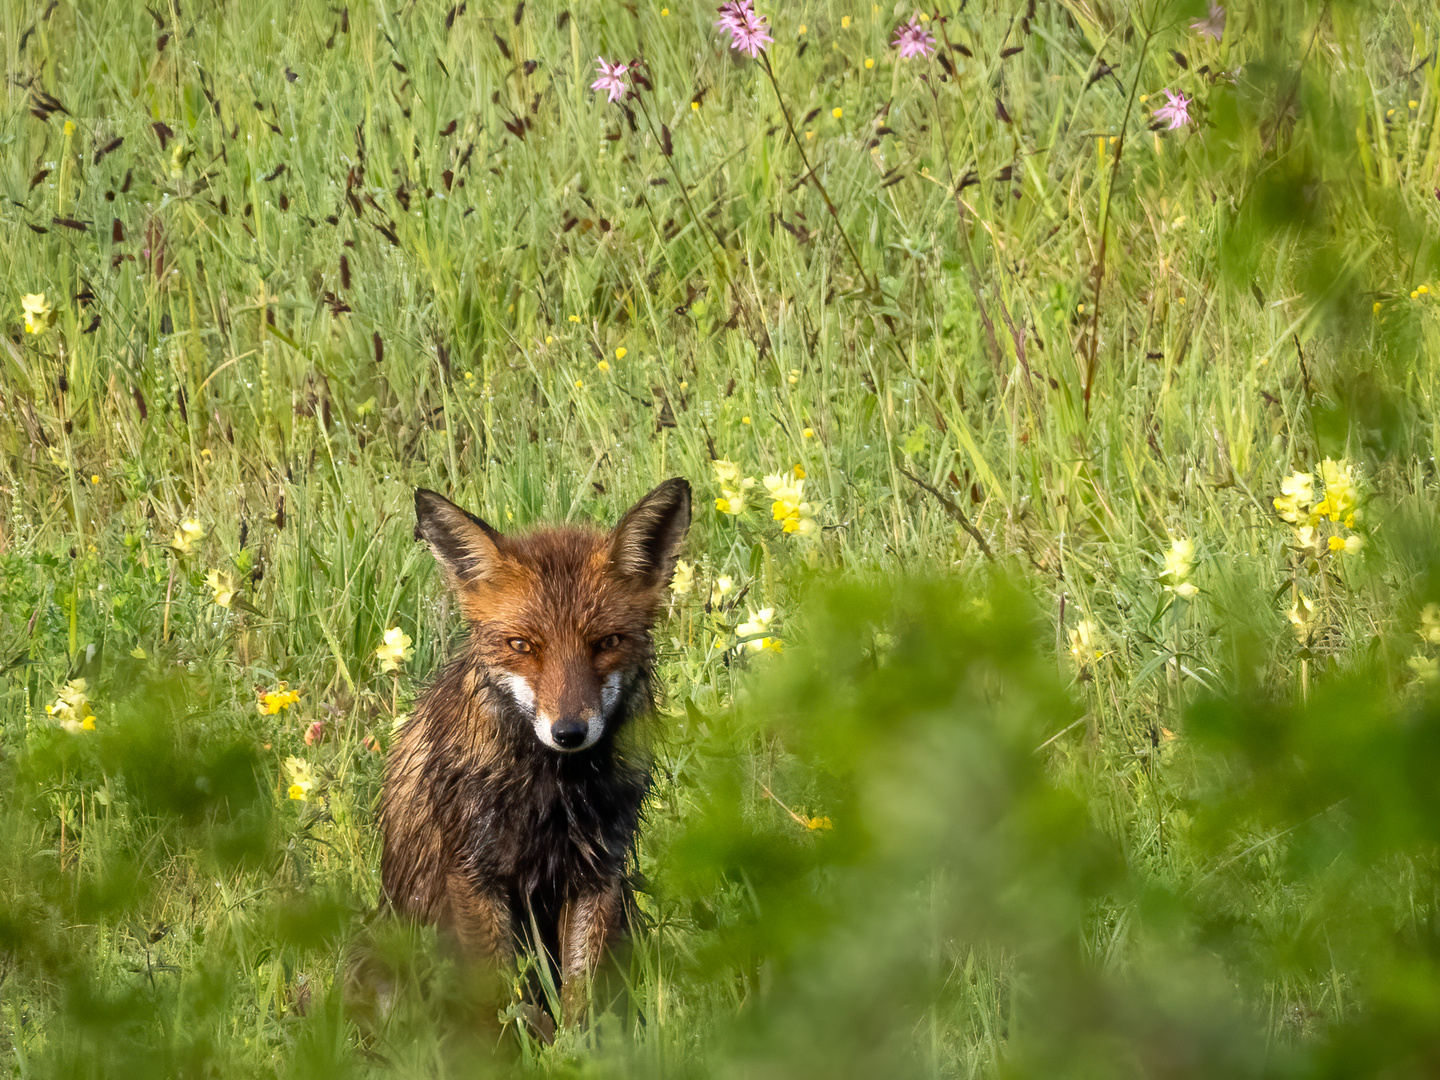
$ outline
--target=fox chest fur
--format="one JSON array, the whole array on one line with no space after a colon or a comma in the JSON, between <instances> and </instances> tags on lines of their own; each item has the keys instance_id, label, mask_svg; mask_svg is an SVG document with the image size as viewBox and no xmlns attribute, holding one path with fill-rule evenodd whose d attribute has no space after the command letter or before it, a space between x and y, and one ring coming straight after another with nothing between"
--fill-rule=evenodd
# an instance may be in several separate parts
<instances>
[{"instance_id":1,"label":"fox chest fur","mask_svg":"<svg viewBox=\"0 0 1440 1080\"><path fill-rule=\"evenodd\" d=\"M429 543L470 627L470 638L418 701L390 756L382 802L382 886L390 905L404 915L437 924L466 954L507 959L518 948L534 948L561 978L567 1016L583 998L583 986L605 947L625 928L629 894L626 882L651 776L645 728L653 711L651 630L662 604L691 510L688 483L668 480L635 505L612 530L548 529L511 539L432 492L417 491L417 535Z\"/></svg>"}]
</instances>

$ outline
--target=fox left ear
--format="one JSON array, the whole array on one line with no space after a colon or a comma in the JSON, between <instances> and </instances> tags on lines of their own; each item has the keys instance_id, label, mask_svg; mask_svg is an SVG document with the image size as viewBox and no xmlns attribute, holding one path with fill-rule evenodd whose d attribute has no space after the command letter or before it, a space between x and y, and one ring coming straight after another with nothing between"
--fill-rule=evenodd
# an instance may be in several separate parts
<instances>
[{"instance_id":1,"label":"fox left ear","mask_svg":"<svg viewBox=\"0 0 1440 1080\"><path fill-rule=\"evenodd\" d=\"M648 588L662 588L669 584L681 543L691 520L691 489L687 480L677 477L660 484L633 506L615 527L611 535L611 567L622 576L635 579Z\"/></svg>"}]
</instances>

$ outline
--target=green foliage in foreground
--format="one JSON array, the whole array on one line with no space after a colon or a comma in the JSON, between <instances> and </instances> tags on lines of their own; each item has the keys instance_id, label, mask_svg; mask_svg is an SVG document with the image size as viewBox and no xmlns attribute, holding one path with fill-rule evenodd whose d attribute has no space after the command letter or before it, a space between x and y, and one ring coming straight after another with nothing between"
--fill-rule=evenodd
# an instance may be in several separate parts
<instances>
[{"instance_id":1,"label":"green foliage in foreground","mask_svg":"<svg viewBox=\"0 0 1440 1080\"><path fill-rule=\"evenodd\" d=\"M1201 3L973 3L930 13L946 59L900 62L887 43L912 9L826 0L771 8L773 80L714 33L712 5L354 5L257 3L0 5L0 502L0 1041L16 1076L471 1075L476 1067L562 1075L1431 1076L1440 1057L1439 830L1440 516L1436 515L1437 21L1431 4L1231 3L1218 41L1191 28ZM640 854L647 919L588 1030L541 1048L511 1026L497 1044L475 1025L466 981L423 931L377 923L376 799L388 740L457 628L427 554L411 541L410 488L441 488L503 530L547 520L610 520L659 479L681 473L698 491L684 580L657 638L667 699L655 797ZM403 966L400 1005L359 1029L340 1004L347 952L361 933ZM646 59L643 94L617 107L589 93L594 56ZM1193 98L1189 127L1151 130L1164 89Z\"/></svg>"}]
</instances>

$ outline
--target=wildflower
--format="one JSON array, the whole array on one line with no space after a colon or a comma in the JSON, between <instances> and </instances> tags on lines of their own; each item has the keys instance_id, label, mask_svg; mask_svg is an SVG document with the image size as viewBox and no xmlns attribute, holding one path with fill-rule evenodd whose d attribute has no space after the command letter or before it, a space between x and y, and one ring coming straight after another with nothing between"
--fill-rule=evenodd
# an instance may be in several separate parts
<instances>
[{"instance_id":1,"label":"wildflower","mask_svg":"<svg viewBox=\"0 0 1440 1080\"><path fill-rule=\"evenodd\" d=\"M206 530L198 521L192 518L183 519L176 531L170 546L178 555L188 555L193 553L195 544L206 536Z\"/></svg>"},{"instance_id":2,"label":"wildflower","mask_svg":"<svg viewBox=\"0 0 1440 1080\"><path fill-rule=\"evenodd\" d=\"M597 362L597 369L603 373L611 371L610 365L607 361L603 359Z\"/></svg>"},{"instance_id":3,"label":"wildflower","mask_svg":"<svg viewBox=\"0 0 1440 1080\"><path fill-rule=\"evenodd\" d=\"M1281 480L1282 495L1272 500L1273 505L1280 517L1291 524L1298 525L1302 522L1312 523L1313 477L1310 473L1295 472Z\"/></svg>"},{"instance_id":4,"label":"wildflower","mask_svg":"<svg viewBox=\"0 0 1440 1080\"><path fill-rule=\"evenodd\" d=\"M832 108L832 117L837 120L842 118L843 114L843 108L839 107Z\"/></svg>"},{"instance_id":5,"label":"wildflower","mask_svg":"<svg viewBox=\"0 0 1440 1080\"><path fill-rule=\"evenodd\" d=\"M1188 110L1191 101L1182 93L1177 95L1166 89L1167 103L1154 111L1152 115L1157 120L1168 122L1167 130L1173 130L1184 126L1190 122Z\"/></svg>"},{"instance_id":6,"label":"wildflower","mask_svg":"<svg viewBox=\"0 0 1440 1080\"><path fill-rule=\"evenodd\" d=\"M379 752L382 748L379 740L372 734L367 733L362 739L362 746L369 752L374 753Z\"/></svg>"},{"instance_id":7,"label":"wildflower","mask_svg":"<svg viewBox=\"0 0 1440 1080\"><path fill-rule=\"evenodd\" d=\"M1105 654L1097 646L1101 633L1099 625L1092 620L1084 619L1069 631L1070 651L1073 660L1077 667L1082 670L1095 660L1100 658Z\"/></svg>"},{"instance_id":8,"label":"wildflower","mask_svg":"<svg viewBox=\"0 0 1440 1080\"><path fill-rule=\"evenodd\" d=\"M589 87L594 90L607 92L612 103L621 99L629 89L625 76L630 66L625 64L607 64L603 57L597 57L596 62L599 76Z\"/></svg>"},{"instance_id":9,"label":"wildflower","mask_svg":"<svg viewBox=\"0 0 1440 1080\"><path fill-rule=\"evenodd\" d=\"M1295 529L1295 549L1302 557L1317 560L1327 551L1327 545L1316 528L1308 524Z\"/></svg>"},{"instance_id":10,"label":"wildflower","mask_svg":"<svg viewBox=\"0 0 1440 1080\"><path fill-rule=\"evenodd\" d=\"M1440 678L1440 660L1420 654L1415 654L1408 658L1406 662L1419 680L1426 682L1433 682Z\"/></svg>"},{"instance_id":11,"label":"wildflower","mask_svg":"<svg viewBox=\"0 0 1440 1080\"><path fill-rule=\"evenodd\" d=\"M750 609L748 621L736 627L736 634L741 640L743 647L753 652L768 650L777 652L781 650L781 642L777 638L765 636L774 617L774 608L764 608L757 611Z\"/></svg>"},{"instance_id":12,"label":"wildflower","mask_svg":"<svg viewBox=\"0 0 1440 1080\"><path fill-rule=\"evenodd\" d=\"M736 515L743 513L745 508L745 492L756 484L753 478L742 478L739 466L726 459L717 459L712 463L721 486L722 496L716 499L716 507L720 512Z\"/></svg>"},{"instance_id":13,"label":"wildflower","mask_svg":"<svg viewBox=\"0 0 1440 1080\"><path fill-rule=\"evenodd\" d=\"M810 427L807 427L802 430L802 437L808 439L814 438L815 434L814 429Z\"/></svg>"},{"instance_id":14,"label":"wildflower","mask_svg":"<svg viewBox=\"0 0 1440 1080\"><path fill-rule=\"evenodd\" d=\"M805 536L815 535L819 528L814 519L811 504L803 500L804 479L802 469L799 476L793 479L780 475L766 476L764 483L772 499L772 518L782 523L783 532Z\"/></svg>"},{"instance_id":15,"label":"wildflower","mask_svg":"<svg viewBox=\"0 0 1440 1080\"><path fill-rule=\"evenodd\" d=\"M864 65L867 70L873 69L875 62L873 58L867 57L864 62Z\"/></svg>"},{"instance_id":16,"label":"wildflower","mask_svg":"<svg viewBox=\"0 0 1440 1080\"><path fill-rule=\"evenodd\" d=\"M694 582L694 565L684 560L678 560L673 571L670 587L677 597L686 595L692 590Z\"/></svg>"},{"instance_id":17,"label":"wildflower","mask_svg":"<svg viewBox=\"0 0 1440 1080\"><path fill-rule=\"evenodd\" d=\"M48 317L51 311L51 307L46 300L46 294L42 292L35 294L23 294L21 300L27 333L36 334L42 333L48 325Z\"/></svg>"},{"instance_id":18,"label":"wildflower","mask_svg":"<svg viewBox=\"0 0 1440 1080\"><path fill-rule=\"evenodd\" d=\"M1357 554L1363 549L1365 541L1362 536L1352 534L1346 538L1339 535L1331 535L1328 540L1328 548L1331 552L1349 554Z\"/></svg>"},{"instance_id":19,"label":"wildflower","mask_svg":"<svg viewBox=\"0 0 1440 1080\"><path fill-rule=\"evenodd\" d=\"M308 763L292 755L285 760L284 767L289 775L290 781L287 792L289 799L300 801L308 801L310 794L315 784L315 777Z\"/></svg>"},{"instance_id":20,"label":"wildflower","mask_svg":"<svg viewBox=\"0 0 1440 1080\"><path fill-rule=\"evenodd\" d=\"M755 58L774 40L769 33L766 18L754 12L752 0L730 0L718 8L720 17L714 25L731 36L731 47Z\"/></svg>"},{"instance_id":21,"label":"wildflower","mask_svg":"<svg viewBox=\"0 0 1440 1080\"><path fill-rule=\"evenodd\" d=\"M412 639L398 627L391 627L385 631L383 643L375 649L376 655L380 660L382 673L397 671L401 664L413 656Z\"/></svg>"},{"instance_id":22,"label":"wildflower","mask_svg":"<svg viewBox=\"0 0 1440 1080\"><path fill-rule=\"evenodd\" d=\"M94 714L87 694L88 684L86 678L78 678L68 681L60 690L55 702L46 707L46 712L57 720L66 731L72 734L78 734L82 731L95 730Z\"/></svg>"},{"instance_id":23,"label":"wildflower","mask_svg":"<svg viewBox=\"0 0 1440 1080\"><path fill-rule=\"evenodd\" d=\"M1298 640L1303 643L1308 639L1310 632L1310 625L1313 621L1315 616L1315 604L1297 591L1295 603L1287 613L1287 617L1292 624L1295 633Z\"/></svg>"},{"instance_id":24,"label":"wildflower","mask_svg":"<svg viewBox=\"0 0 1440 1080\"><path fill-rule=\"evenodd\" d=\"M920 21L916 20L897 28L896 36L891 44L899 50L902 59L911 59L917 56L930 57L935 51L935 38L922 25Z\"/></svg>"},{"instance_id":25,"label":"wildflower","mask_svg":"<svg viewBox=\"0 0 1440 1080\"><path fill-rule=\"evenodd\" d=\"M325 732L324 720L316 720L307 727L304 737L304 740L307 746L311 746L323 740Z\"/></svg>"},{"instance_id":26,"label":"wildflower","mask_svg":"<svg viewBox=\"0 0 1440 1080\"><path fill-rule=\"evenodd\" d=\"M1219 43L1223 37L1226 19L1226 14L1223 7L1212 0L1209 4L1207 18L1190 23L1190 29L1200 34L1212 37L1215 42Z\"/></svg>"},{"instance_id":27,"label":"wildflower","mask_svg":"<svg viewBox=\"0 0 1440 1080\"><path fill-rule=\"evenodd\" d=\"M847 15L841 17L841 29L848 29L851 24L851 16Z\"/></svg>"},{"instance_id":28,"label":"wildflower","mask_svg":"<svg viewBox=\"0 0 1440 1080\"><path fill-rule=\"evenodd\" d=\"M66 120L63 126L63 134L67 139L73 136L78 127L73 120Z\"/></svg>"},{"instance_id":29,"label":"wildflower","mask_svg":"<svg viewBox=\"0 0 1440 1080\"><path fill-rule=\"evenodd\" d=\"M725 596L734 590L735 586L733 578L729 576L721 576L713 583L708 603L713 607L719 605Z\"/></svg>"},{"instance_id":30,"label":"wildflower","mask_svg":"<svg viewBox=\"0 0 1440 1080\"><path fill-rule=\"evenodd\" d=\"M257 710L261 715L276 715L298 703L300 695L297 691L289 689L287 682L281 681L274 690L260 691L258 695Z\"/></svg>"},{"instance_id":31,"label":"wildflower","mask_svg":"<svg viewBox=\"0 0 1440 1080\"><path fill-rule=\"evenodd\" d=\"M1320 473L1325 486L1325 498L1314 507L1316 514L1337 522L1354 514L1359 495L1358 486L1354 477L1352 464L1344 459L1338 462L1328 457L1321 462Z\"/></svg>"},{"instance_id":32,"label":"wildflower","mask_svg":"<svg viewBox=\"0 0 1440 1080\"><path fill-rule=\"evenodd\" d=\"M1180 538L1172 541L1171 547L1164 557L1164 568L1161 573L1161 577L1169 578L1169 583L1163 587L1184 599L1190 599L1198 592L1198 588L1187 580L1193 567L1194 553L1194 542L1187 538Z\"/></svg>"},{"instance_id":33,"label":"wildflower","mask_svg":"<svg viewBox=\"0 0 1440 1080\"><path fill-rule=\"evenodd\" d=\"M1440 644L1440 604L1432 602L1425 604L1420 613L1420 628L1418 632L1422 639L1432 644Z\"/></svg>"},{"instance_id":34,"label":"wildflower","mask_svg":"<svg viewBox=\"0 0 1440 1080\"><path fill-rule=\"evenodd\" d=\"M236 590L236 585L230 573L212 569L206 574L206 583L212 591L212 599L215 604L229 609Z\"/></svg>"},{"instance_id":35,"label":"wildflower","mask_svg":"<svg viewBox=\"0 0 1440 1080\"><path fill-rule=\"evenodd\" d=\"M804 817L804 823L807 829L814 831L821 831L830 830L832 827L831 819L827 816L813 817Z\"/></svg>"}]
</instances>

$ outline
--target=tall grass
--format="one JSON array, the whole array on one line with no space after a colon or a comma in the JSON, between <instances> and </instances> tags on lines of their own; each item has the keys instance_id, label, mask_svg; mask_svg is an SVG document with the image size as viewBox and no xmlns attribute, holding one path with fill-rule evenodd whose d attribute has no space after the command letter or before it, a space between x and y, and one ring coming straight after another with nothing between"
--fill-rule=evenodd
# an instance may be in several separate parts
<instances>
[{"instance_id":1,"label":"tall grass","mask_svg":"<svg viewBox=\"0 0 1440 1080\"><path fill-rule=\"evenodd\" d=\"M938 57L901 62L888 42L914 9L817 1L770 9L773 73L725 48L710 7L260 3L1 5L0 216L0 756L6 776L0 908L0 1031L17 1075L461 1074L473 1066L600 1074L1426 1075L1436 1056L1434 673L1440 630L1435 474L1437 19L1427 4L1229 4L1220 41L1191 28L1205 5L1179 2L949 5L926 12ZM463 980L421 931L394 927L412 991L387 1025L360 1031L339 1005L346 944L377 902L375 807L386 745L459 627L411 527L410 489L440 488L503 530L554 520L612 520L653 482L680 474L700 495L686 553L696 575L658 633L667 698L656 791L640 853L647 919L594 1026L541 1048L517 1032L483 1047L462 1021ZM1354 465L1360 517L1305 535L1276 511L1283 480L1329 458ZM741 515L720 512L717 459L754 478L803 475L816 535L785 534L757 482ZM643 60L641 96L613 105L589 91L595 57ZM70 733L61 690L84 677L95 729ZM382 673L374 650L395 626L416 649L397 675ZM1165 89L1192 97L1190 126L1155 130ZM52 312L26 333L20 297L43 292ZM782 652L744 646L764 608ZM295 758L314 776L306 799L288 799ZM256 709L284 683L300 700L274 713ZM1174 570L1178 540L1194 542L1193 566Z\"/></svg>"}]
</instances>

